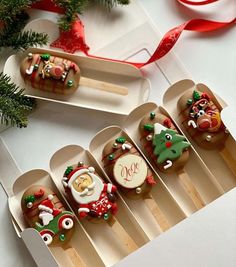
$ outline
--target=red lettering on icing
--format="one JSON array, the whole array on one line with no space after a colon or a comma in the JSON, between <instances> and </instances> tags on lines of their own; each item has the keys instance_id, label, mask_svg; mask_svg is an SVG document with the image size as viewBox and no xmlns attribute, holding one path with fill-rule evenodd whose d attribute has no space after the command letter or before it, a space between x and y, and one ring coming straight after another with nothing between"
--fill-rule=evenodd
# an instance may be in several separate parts
<instances>
[{"instance_id":1,"label":"red lettering on icing","mask_svg":"<svg viewBox=\"0 0 236 267\"><path fill-rule=\"evenodd\" d=\"M133 162L130 166L119 164L121 168L121 170L120 174L122 178L123 178L125 182L129 182L132 181L136 173L137 175L140 169L141 161L139 163L137 162Z\"/></svg>"}]
</instances>

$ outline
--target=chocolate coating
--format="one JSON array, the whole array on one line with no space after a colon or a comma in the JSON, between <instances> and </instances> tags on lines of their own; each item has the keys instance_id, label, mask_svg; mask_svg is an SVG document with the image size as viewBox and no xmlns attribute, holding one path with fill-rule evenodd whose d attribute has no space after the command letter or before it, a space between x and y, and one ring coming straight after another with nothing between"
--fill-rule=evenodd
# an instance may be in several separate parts
<instances>
[{"instance_id":1,"label":"chocolate coating","mask_svg":"<svg viewBox=\"0 0 236 267\"><path fill-rule=\"evenodd\" d=\"M73 235L74 229L74 217L73 213L66 211L63 205L60 200L54 192L50 189L46 187L38 185L34 185L27 189L24 193L21 200L21 206L24 217L29 226L38 230L43 239L43 233L51 233L52 238L52 242L47 245L52 246L59 246L63 247L69 242ZM57 215L54 215L54 219L47 225L43 226L43 222L39 215L41 211L39 206L44 204L46 202L52 202L53 209ZM65 217L71 221L72 219L73 223L70 229L63 228L63 218ZM48 200L48 196L53 196L52 200ZM33 203L31 209L30 207L29 203ZM47 208L47 205L44 206Z\"/></svg>"},{"instance_id":2,"label":"chocolate coating","mask_svg":"<svg viewBox=\"0 0 236 267\"><path fill-rule=\"evenodd\" d=\"M30 54L25 58L23 60L20 67L20 71L21 75L25 82L27 84L36 89L37 89L58 94L71 94L76 91L79 85L80 77L80 70L77 64L68 59L58 57L53 55L53 51L51 54Z\"/></svg>"},{"instance_id":3,"label":"chocolate coating","mask_svg":"<svg viewBox=\"0 0 236 267\"><path fill-rule=\"evenodd\" d=\"M196 93L194 94L199 94L199 100L194 100L193 93L194 91L188 91L182 95L178 101L177 106L181 117L182 123L188 133L195 142L201 147L205 149L211 150L219 148L224 147L224 143L228 137L228 133L227 133L220 116L221 108L214 102L214 97L210 95L200 91L195 91ZM192 100L192 104L188 104L188 101Z\"/></svg>"},{"instance_id":4,"label":"chocolate coating","mask_svg":"<svg viewBox=\"0 0 236 267\"><path fill-rule=\"evenodd\" d=\"M152 140L147 140L147 136L151 134L153 137L153 131L150 131L146 130L144 126L148 124L151 125L155 125L153 124L158 123L166 127L171 129L176 130L176 128L171 120L166 116L160 113L155 113L155 117L152 117L151 114L146 115L141 121L139 125L139 129L140 135L141 136L140 141L143 146L154 163L158 168L161 172L168 173L173 173L183 168L188 160L189 156L189 151L187 150L183 151L182 155L178 158L174 160L173 159L172 165L170 168L166 169L164 167L166 164L166 162L161 163L157 163L157 158L158 158L154 153L154 148Z\"/></svg>"},{"instance_id":5,"label":"chocolate coating","mask_svg":"<svg viewBox=\"0 0 236 267\"><path fill-rule=\"evenodd\" d=\"M151 191L152 187L155 183L152 172L134 145L127 141L123 143L131 147L131 148L127 150L123 150L122 147L123 144L118 143L114 140L107 142L104 148L102 153L104 168L113 183L115 183L120 190L122 192L129 198L133 199L137 199L144 198ZM123 158L123 162L125 162L127 157L128 161L130 156L130 155L134 155L133 159L137 162L142 165L146 172L140 174L139 167L136 165L137 169L132 169L131 165L127 164L130 168L128 171L126 168L126 172L130 172L130 176L134 175L134 180L136 177L136 181L130 183L134 185L129 186L120 180L121 177L117 177L115 170L116 163L121 164L117 161ZM109 159L109 155L114 155L114 160ZM149 183L147 177L152 177ZM114 146L114 142L118 146Z\"/></svg>"}]
</instances>

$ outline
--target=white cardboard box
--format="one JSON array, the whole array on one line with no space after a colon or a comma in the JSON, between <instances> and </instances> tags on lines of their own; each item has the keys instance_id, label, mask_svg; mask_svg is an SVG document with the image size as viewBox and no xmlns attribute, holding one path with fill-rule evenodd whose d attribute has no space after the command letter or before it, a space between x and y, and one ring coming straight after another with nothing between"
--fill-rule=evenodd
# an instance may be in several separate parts
<instances>
[{"instance_id":1,"label":"white cardboard box","mask_svg":"<svg viewBox=\"0 0 236 267\"><path fill-rule=\"evenodd\" d=\"M32 115L29 129L21 131L17 129L10 129L0 134L4 142L4 146L8 148L11 154L22 171L37 167L46 167L50 155L57 149L66 144L73 142L83 144L88 144L88 141L95 132L103 127L112 123L116 117L111 115L98 112L96 115L96 120L92 121L91 125L87 125L84 118L87 114L92 115L91 111L66 107L57 104L39 103L43 106ZM161 97L168 86L175 81L188 76L182 67L172 59L172 55L169 55L157 64L147 67L143 70L151 80L154 87L160 88L159 94L153 93L150 98L160 104ZM133 266L135 261L136 266L141 266L136 261L142 261L138 258L135 258L135 255L139 255L140 251L151 253L150 247L156 241L161 240L170 233L176 229L181 225L189 225L189 221L195 225L195 217L200 214L204 213L203 217L207 216L207 214L211 214L212 206L210 205L203 210L182 223L144 247L142 249L125 259L123 263L116 264L125 264L122 266ZM135 55L136 59L144 60L155 46L148 46L151 44L141 44L145 49L140 51L140 46L135 48L135 43L128 42L128 46L122 54L117 53L117 58L125 58L131 55L130 52L136 49L139 53ZM143 27L146 32L145 24L149 24L148 20L145 16L144 20L139 20L138 24L133 26L132 31L128 26L127 33L120 33L121 38L125 43L128 38L135 38L139 29ZM11 167L10 168L4 156L1 168L1 175L6 175L12 178L8 185L19 175L19 169L14 167L14 163L10 160ZM37 144L40 140L46 140L52 133L55 137L55 143L51 144L47 141L47 146L40 151ZM109 46L99 55L113 56L114 53L119 51L119 46L111 45L109 50ZM133 9L134 6L131 6L132 10L127 10L126 19L130 16L130 12L134 12L133 20L134 22L137 14L142 15L142 10L137 6ZM232 195L236 193L233 191L218 199L216 203L227 203L227 201L232 201ZM151 42L155 44L158 39L158 35L154 37L153 29L151 26L150 35ZM191 255L191 246L187 246L186 250L184 255ZM217 265L196 265L197 266L224 266L216 259ZM168 266L164 258L162 262L159 256L161 266ZM39 152L35 157L31 157L31 150ZM229 253L230 262L234 263L233 254ZM66 108L66 111L62 118L57 116L63 112ZM117 117L116 122L122 122L123 118ZM173 234L173 239L179 240L179 236ZM221 204L216 204L216 208L221 208ZM176 267L184 265L177 265L181 263L176 261ZM88 39L91 45L96 43ZM22 151L26 152L22 158ZM103 123L97 122L99 118ZM86 126L84 130L80 125ZM182 231L176 230L180 235ZM110 38L108 32L106 38ZM150 254L149 259L153 258ZM228 238L226 242L231 241ZM141 39L138 37L137 42ZM141 256L144 260L143 253ZM130 34L129 30L134 34ZM206 235L205 231L202 235ZM131 260L133 262L125 262ZM193 265L185 265L187 266L195 266ZM77 125L74 124L76 120ZM188 253L187 247L190 251ZM164 256L170 258L172 257ZM202 256L203 254L198 255Z\"/></svg>"}]
</instances>

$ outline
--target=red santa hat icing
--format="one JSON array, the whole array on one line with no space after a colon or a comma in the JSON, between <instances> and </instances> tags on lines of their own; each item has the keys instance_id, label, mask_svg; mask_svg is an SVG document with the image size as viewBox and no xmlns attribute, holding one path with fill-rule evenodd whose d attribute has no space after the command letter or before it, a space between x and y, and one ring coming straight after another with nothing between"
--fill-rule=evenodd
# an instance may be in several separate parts
<instances>
[{"instance_id":1,"label":"red santa hat icing","mask_svg":"<svg viewBox=\"0 0 236 267\"><path fill-rule=\"evenodd\" d=\"M38 208L40 211L44 211L49 213L53 213L54 206L51 200L53 199L53 195L48 195L48 198L47 199L42 201L40 205L39 204Z\"/></svg>"}]
</instances>

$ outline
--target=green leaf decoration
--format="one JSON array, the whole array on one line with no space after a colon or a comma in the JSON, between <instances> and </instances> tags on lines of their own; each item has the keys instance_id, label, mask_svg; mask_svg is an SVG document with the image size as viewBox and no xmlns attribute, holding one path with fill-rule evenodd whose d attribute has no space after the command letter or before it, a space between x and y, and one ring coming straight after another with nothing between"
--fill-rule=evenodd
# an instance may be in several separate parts
<instances>
[{"instance_id":1,"label":"green leaf decoration","mask_svg":"<svg viewBox=\"0 0 236 267\"><path fill-rule=\"evenodd\" d=\"M65 174L66 176L70 174L73 170L73 167L72 166L68 166L65 172Z\"/></svg>"},{"instance_id":2,"label":"green leaf decoration","mask_svg":"<svg viewBox=\"0 0 236 267\"><path fill-rule=\"evenodd\" d=\"M184 136L178 134L175 130L169 129L165 130L162 130L160 134L155 135L153 141L154 149L154 153L157 157L157 163L161 164L167 160L173 160L178 158L182 155L183 151L187 149L191 144L187 142Z\"/></svg>"},{"instance_id":3,"label":"green leaf decoration","mask_svg":"<svg viewBox=\"0 0 236 267\"><path fill-rule=\"evenodd\" d=\"M32 204L35 200L35 196L34 195L30 195L26 197L25 196L25 200L24 198L26 204L30 202L32 202Z\"/></svg>"},{"instance_id":4,"label":"green leaf decoration","mask_svg":"<svg viewBox=\"0 0 236 267\"><path fill-rule=\"evenodd\" d=\"M41 58L46 61L48 61L49 60L51 55L47 53L42 55L41 54Z\"/></svg>"},{"instance_id":5,"label":"green leaf decoration","mask_svg":"<svg viewBox=\"0 0 236 267\"><path fill-rule=\"evenodd\" d=\"M118 137L116 140L117 143L121 143L122 144L126 142L126 138L124 137Z\"/></svg>"},{"instance_id":6,"label":"green leaf decoration","mask_svg":"<svg viewBox=\"0 0 236 267\"><path fill-rule=\"evenodd\" d=\"M194 100L196 101L200 100L201 96L200 95L197 91L194 90L193 95Z\"/></svg>"},{"instance_id":7,"label":"green leaf decoration","mask_svg":"<svg viewBox=\"0 0 236 267\"><path fill-rule=\"evenodd\" d=\"M153 132L154 130L154 125L149 124L145 124L144 127L144 129L150 132Z\"/></svg>"}]
</instances>

